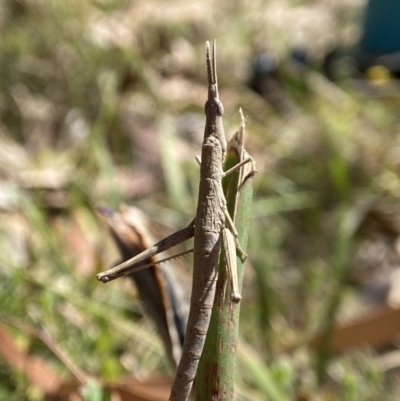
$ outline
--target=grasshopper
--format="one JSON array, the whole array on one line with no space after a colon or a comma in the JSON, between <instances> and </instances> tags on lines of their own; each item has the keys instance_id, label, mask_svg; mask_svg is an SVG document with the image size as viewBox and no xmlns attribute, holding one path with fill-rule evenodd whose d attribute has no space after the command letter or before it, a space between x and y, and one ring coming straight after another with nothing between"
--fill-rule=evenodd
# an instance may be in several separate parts
<instances>
[{"instance_id":1,"label":"grasshopper","mask_svg":"<svg viewBox=\"0 0 400 401\"><path fill-rule=\"evenodd\" d=\"M185 401L188 397L192 387L203 348L210 321L215 294L218 266L222 239L232 287L231 301L237 303L242 299L238 287L236 271L236 247L243 258L247 256L241 248L237 238L237 233L232 220L228 213L222 187L222 178L231 172L235 171L248 162L252 161L251 157L245 159L228 171L224 172L222 166L225 158L227 146L222 120L224 109L218 95L218 88L216 68L216 45L214 41L211 51L209 41L206 45L206 54L208 85L208 98L205 104L206 121L200 166L200 178L198 202L196 217L189 226L166 238L154 246L122 264L97 275L98 280L106 282L149 266L139 264L144 260L189 238L194 235L194 248L181 254L193 251L194 259L192 291L190 309L182 355L171 391L170 401Z\"/></svg>"}]
</instances>

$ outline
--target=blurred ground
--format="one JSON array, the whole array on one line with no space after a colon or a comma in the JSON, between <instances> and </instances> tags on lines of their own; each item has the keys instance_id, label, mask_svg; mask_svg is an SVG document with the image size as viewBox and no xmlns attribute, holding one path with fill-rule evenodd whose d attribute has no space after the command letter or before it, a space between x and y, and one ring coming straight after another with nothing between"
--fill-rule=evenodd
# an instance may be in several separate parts
<instances>
[{"instance_id":1,"label":"blurred ground","mask_svg":"<svg viewBox=\"0 0 400 401\"><path fill-rule=\"evenodd\" d=\"M206 97L205 41L217 38L220 96L225 107L225 130L229 138L240 124L239 106L247 119L246 147L257 162L254 207L243 296L237 383L238 400L275 399L266 378L292 400L398 400L397 326L384 341L362 341L364 347L345 347L331 359L324 344L312 351L306 346L318 330L325 332L326 346L335 319L346 323L399 305L399 247L400 147L397 81L366 79L345 74L334 84L320 72L325 55L337 46L353 46L359 39L363 1L164 1L108 1L4 0L0 5L0 241L1 313L0 400L40 400L73 380L85 384L84 400L99 399L101 391L89 376L116 388L127 375L130 380L151 380L172 375L162 344L132 284L126 279L103 287L95 279L95 274L113 265L120 257L105 224L95 210L99 205L118 209L122 202L136 206L148 215L155 239L186 225L194 215L199 171L193 159L199 153L204 123L203 105ZM276 65L267 86L266 99L248 88L256 56L268 51ZM135 395L130 392L125 400L163 399L165 394ZM307 55L307 66L289 57L295 50ZM366 325L357 338L373 329ZM183 260L180 267L189 275Z\"/></svg>"}]
</instances>

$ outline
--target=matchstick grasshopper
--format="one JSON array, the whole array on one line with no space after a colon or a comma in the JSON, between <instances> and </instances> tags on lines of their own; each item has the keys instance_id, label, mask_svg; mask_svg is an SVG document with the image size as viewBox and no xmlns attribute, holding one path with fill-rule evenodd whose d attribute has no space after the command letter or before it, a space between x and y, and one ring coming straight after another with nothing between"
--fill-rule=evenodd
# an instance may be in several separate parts
<instances>
[{"instance_id":1,"label":"matchstick grasshopper","mask_svg":"<svg viewBox=\"0 0 400 401\"><path fill-rule=\"evenodd\" d=\"M222 122L223 106L219 99L216 66L216 54L215 41L211 50L207 41L206 53L208 84L208 99L205 105L206 122L200 164L200 180L198 202L196 217L189 226L173 234L142 253L115 267L97 275L97 279L105 283L149 266L149 264L143 265L143 261L194 236L194 248L174 257L190 252L194 254L193 280L190 310L182 355L171 391L170 401L185 401L189 395L196 373L199 360L201 356L210 320L215 294L215 286L218 274L218 266L222 239L224 245L225 258L230 277L232 290L231 297L232 302L238 303L241 298L238 286L236 271L236 248L243 258L247 256L241 248L237 238L237 233L232 220L228 213L222 187L222 178L228 174L237 170L245 164L253 160L249 157L245 159L228 171L224 172L222 166L225 158L227 145Z\"/></svg>"}]
</instances>

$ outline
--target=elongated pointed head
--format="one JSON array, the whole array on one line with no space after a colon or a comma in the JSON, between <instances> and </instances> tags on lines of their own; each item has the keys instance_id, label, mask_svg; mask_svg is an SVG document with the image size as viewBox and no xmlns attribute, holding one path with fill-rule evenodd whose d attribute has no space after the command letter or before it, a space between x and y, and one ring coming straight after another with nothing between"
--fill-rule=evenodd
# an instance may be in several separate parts
<instances>
[{"instance_id":1,"label":"elongated pointed head","mask_svg":"<svg viewBox=\"0 0 400 401\"><path fill-rule=\"evenodd\" d=\"M223 106L219 99L218 94L218 85L216 67L216 41L214 41L212 47L212 51L210 51L210 44L207 40L206 45L206 57L207 65L208 87L208 99L205 106L206 108L206 113L212 107L215 111L215 116L222 116L224 111Z\"/></svg>"},{"instance_id":2,"label":"elongated pointed head","mask_svg":"<svg viewBox=\"0 0 400 401\"><path fill-rule=\"evenodd\" d=\"M216 44L214 40L211 52L209 42L206 43L206 58L207 64L208 86L208 98L205 104L206 124L204 134L204 138L212 136L218 140L222 151L222 160L226 159L225 158L227 146L222 120L224 109L222 103L219 99L218 94L218 86L216 68Z\"/></svg>"}]
</instances>

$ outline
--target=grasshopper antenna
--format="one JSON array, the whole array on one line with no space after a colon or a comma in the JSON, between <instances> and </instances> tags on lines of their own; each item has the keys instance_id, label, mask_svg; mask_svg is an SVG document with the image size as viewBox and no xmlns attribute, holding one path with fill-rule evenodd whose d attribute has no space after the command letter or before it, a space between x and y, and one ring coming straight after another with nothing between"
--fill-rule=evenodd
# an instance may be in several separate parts
<instances>
[{"instance_id":1,"label":"grasshopper antenna","mask_svg":"<svg viewBox=\"0 0 400 401\"><path fill-rule=\"evenodd\" d=\"M207 72L209 89L209 93L208 95L209 99L214 98L218 98L218 86L216 68L216 42L214 39L211 50L210 48L210 44L207 40L206 45L206 54Z\"/></svg>"}]
</instances>

